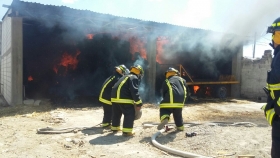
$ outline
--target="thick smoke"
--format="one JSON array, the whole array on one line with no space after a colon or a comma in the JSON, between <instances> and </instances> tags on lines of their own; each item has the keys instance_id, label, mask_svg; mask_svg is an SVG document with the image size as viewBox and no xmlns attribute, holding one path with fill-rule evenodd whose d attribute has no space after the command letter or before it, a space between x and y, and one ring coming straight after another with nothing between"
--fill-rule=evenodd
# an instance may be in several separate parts
<instances>
[{"instance_id":1,"label":"thick smoke","mask_svg":"<svg viewBox=\"0 0 280 158\"><path fill-rule=\"evenodd\" d=\"M182 33L181 33L171 40L171 45L176 43L176 47L166 48L168 54L164 53L166 60L177 55L176 53L188 50L193 52L194 54L198 48L204 52L202 61L205 57L211 59L222 58L222 56L229 56L220 50L221 54L217 53L219 50L216 45L232 49L237 49L244 41L253 40L255 33L258 39L265 34L266 29L276 18L280 16L279 5L280 7L280 1L274 0L263 1L261 0L248 0L244 1L240 0L230 0L226 1L220 0L216 1L210 0L206 3L202 0L200 5L207 5L208 10L210 15L206 17L197 16L199 23L192 24L191 19L197 15L188 14L189 13L194 13L186 10L180 15L181 19L177 24L199 28L206 29L208 32L199 31L199 29L191 29ZM199 3L191 3L195 1L190 0L185 2L189 8L202 8L205 6L193 6ZM169 35L177 31L169 29L162 33ZM213 29L213 32L209 31Z\"/></svg>"},{"instance_id":2,"label":"thick smoke","mask_svg":"<svg viewBox=\"0 0 280 158\"><path fill-rule=\"evenodd\" d=\"M207 73L216 74L220 74L220 73L214 62L223 61L221 60L228 61L228 58L237 53L237 51L242 51L243 42L248 40L248 35L252 39L257 32L259 36L264 33L266 26L271 24L274 19L278 17L279 10L278 8L280 2L272 1L262 1L250 0L248 1L213 1L213 18L209 17L210 19L201 20L200 28L215 30L213 31L208 30L204 31L199 29L191 28L187 31L181 32L175 36L171 37L170 43L166 44L163 55L166 60L176 60L176 57L183 53L188 52L188 55L184 56L185 58L189 58L195 54L201 57L196 59L199 63L203 63L203 67L197 70L206 70ZM178 32L167 28L163 34L170 35ZM215 11L214 9L220 10L220 12ZM220 9L216 8L217 5ZM221 17L218 19L215 17Z\"/></svg>"},{"instance_id":3,"label":"thick smoke","mask_svg":"<svg viewBox=\"0 0 280 158\"><path fill-rule=\"evenodd\" d=\"M163 54L161 52L162 64L172 64L176 65L180 64L192 75L193 75L210 79L217 79L221 74L226 73L221 71L222 64L226 64L226 63L231 61L233 55L237 54L237 52L242 50L242 38L234 34L226 34L217 32L201 30L197 29L192 29L185 31L176 36L171 36L168 43L163 47Z\"/></svg>"}]
</instances>

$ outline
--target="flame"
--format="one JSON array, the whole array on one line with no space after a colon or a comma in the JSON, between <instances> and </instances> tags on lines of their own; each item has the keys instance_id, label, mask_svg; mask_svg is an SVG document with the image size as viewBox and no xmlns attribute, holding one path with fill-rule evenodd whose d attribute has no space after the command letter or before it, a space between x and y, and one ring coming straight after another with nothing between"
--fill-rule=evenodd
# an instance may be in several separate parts
<instances>
[{"instance_id":1,"label":"flame","mask_svg":"<svg viewBox=\"0 0 280 158\"><path fill-rule=\"evenodd\" d=\"M89 40L93 39L94 35L95 34L88 34L86 35L87 39L91 39Z\"/></svg>"},{"instance_id":2,"label":"flame","mask_svg":"<svg viewBox=\"0 0 280 158\"><path fill-rule=\"evenodd\" d=\"M77 58L77 56L82 52L78 51L73 55L71 55L66 52L62 55L62 57L60 61L60 63L59 63L53 67L54 72L57 74L58 73L58 69L61 65L62 66L65 68L65 74L69 68L70 69L75 70L77 67L78 62L79 62Z\"/></svg>"},{"instance_id":3,"label":"flame","mask_svg":"<svg viewBox=\"0 0 280 158\"><path fill-rule=\"evenodd\" d=\"M32 81L33 79L32 75L31 77L30 75L28 78L28 81Z\"/></svg>"},{"instance_id":4,"label":"flame","mask_svg":"<svg viewBox=\"0 0 280 158\"><path fill-rule=\"evenodd\" d=\"M196 94L196 93L199 88L199 86L193 86L194 93Z\"/></svg>"},{"instance_id":5,"label":"flame","mask_svg":"<svg viewBox=\"0 0 280 158\"><path fill-rule=\"evenodd\" d=\"M68 67L69 65L73 67L73 69L76 69L78 62L77 57L80 53L78 50L74 56L69 55L67 52L63 54L62 59L60 65L65 66L63 67Z\"/></svg>"},{"instance_id":6,"label":"flame","mask_svg":"<svg viewBox=\"0 0 280 158\"><path fill-rule=\"evenodd\" d=\"M108 32L99 32L95 33L94 34L92 33L88 33L86 36L86 38L90 40L94 38L95 35L100 34L106 34Z\"/></svg>"},{"instance_id":7,"label":"flame","mask_svg":"<svg viewBox=\"0 0 280 158\"><path fill-rule=\"evenodd\" d=\"M144 59L147 59L146 53L147 54L145 47L145 42L135 37L133 37L129 39L130 45L130 52L132 55L132 60L135 60L134 55L137 52L139 52L141 57Z\"/></svg>"},{"instance_id":8,"label":"flame","mask_svg":"<svg viewBox=\"0 0 280 158\"><path fill-rule=\"evenodd\" d=\"M169 40L165 37L158 37L157 40L156 46L157 44L156 53L156 61L160 64L162 64L163 63L162 58L163 50L164 52L163 46L167 44L168 42L169 44Z\"/></svg>"}]
</instances>

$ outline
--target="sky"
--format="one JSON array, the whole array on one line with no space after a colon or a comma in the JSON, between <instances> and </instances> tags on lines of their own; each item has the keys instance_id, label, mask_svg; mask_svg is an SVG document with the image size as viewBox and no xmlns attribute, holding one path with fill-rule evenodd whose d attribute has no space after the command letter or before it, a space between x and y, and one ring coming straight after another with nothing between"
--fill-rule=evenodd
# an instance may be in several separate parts
<instances>
[{"instance_id":1,"label":"sky","mask_svg":"<svg viewBox=\"0 0 280 158\"><path fill-rule=\"evenodd\" d=\"M117 16L133 18L142 20L158 22L203 29L216 31L224 33L234 33L242 36L246 42L243 52L243 56L251 58L253 57L253 49L254 39L256 39L255 58L261 58L265 50L270 49L271 34L266 34L266 29L276 18L280 17L280 0L140 0L62 0L23 0L27 2L34 2L43 4L47 4L59 6L66 6L74 9L87 10L93 11L99 13L104 13ZM0 14L1 20L8 8L2 7L3 4L8 5L12 4L12 0L0 0Z\"/></svg>"}]
</instances>

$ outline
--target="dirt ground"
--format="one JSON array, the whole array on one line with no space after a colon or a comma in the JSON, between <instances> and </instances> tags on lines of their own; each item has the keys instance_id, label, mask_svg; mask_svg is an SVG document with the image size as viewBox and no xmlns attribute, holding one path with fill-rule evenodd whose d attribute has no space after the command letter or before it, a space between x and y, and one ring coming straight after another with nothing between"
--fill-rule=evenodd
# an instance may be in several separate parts
<instances>
[{"instance_id":1,"label":"dirt ground","mask_svg":"<svg viewBox=\"0 0 280 158\"><path fill-rule=\"evenodd\" d=\"M124 137L120 133L113 133L107 129L103 129L100 125L103 115L102 107L91 105L81 108L61 108L55 107L46 101L42 101L40 105L22 105L11 107L0 107L0 153L1 157L14 158L26 157L31 158L35 157L70 158L92 158L155 157L180 157L182 156L162 150L156 147L151 140L151 136L158 132L156 125L159 121L159 109L157 105L149 104L145 104L142 109L143 114L141 119L135 121L134 129L137 134L133 137ZM173 129L158 135L158 137L154 140L164 147L168 147L173 150L178 150L183 153L190 153L208 157L223 158L235 158L242 155L253 156L257 158L266 158L270 157L271 138L271 127L268 125L260 108L264 103L243 100L231 99L224 100L206 99L202 101L197 101L186 104L183 110L183 114L185 125L185 131L181 132L177 132ZM61 133L45 134L38 134L37 129L42 130L47 127L51 128L60 129ZM196 136L190 137L186 137L186 132L191 133L196 133ZM168 127L173 128L173 118Z\"/></svg>"}]
</instances>

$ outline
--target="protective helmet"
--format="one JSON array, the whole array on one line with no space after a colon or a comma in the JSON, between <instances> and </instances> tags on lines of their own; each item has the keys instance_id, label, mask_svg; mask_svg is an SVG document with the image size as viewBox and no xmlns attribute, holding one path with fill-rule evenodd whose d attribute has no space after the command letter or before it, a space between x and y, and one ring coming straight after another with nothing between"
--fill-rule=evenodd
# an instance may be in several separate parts
<instances>
[{"instance_id":1,"label":"protective helmet","mask_svg":"<svg viewBox=\"0 0 280 158\"><path fill-rule=\"evenodd\" d=\"M267 32L268 33L272 33L272 43L269 44L274 48L274 43L278 44L279 46L280 44L280 17L278 18L273 22L271 26L268 27Z\"/></svg>"},{"instance_id":2,"label":"protective helmet","mask_svg":"<svg viewBox=\"0 0 280 158\"><path fill-rule=\"evenodd\" d=\"M139 77L142 78L144 75L144 71L142 67L138 64L135 65L130 68L130 72L131 72L135 74Z\"/></svg>"},{"instance_id":3,"label":"protective helmet","mask_svg":"<svg viewBox=\"0 0 280 158\"><path fill-rule=\"evenodd\" d=\"M170 67L169 67L165 73L165 77L167 78L171 76L178 75L176 76L180 76L180 74L178 70L174 68Z\"/></svg>"},{"instance_id":4,"label":"protective helmet","mask_svg":"<svg viewBox=\"0 0 280 158\"><path fill-rule=\"evenodd\" d=\"M120 65L115 67L117 72L122 75L125 75L129 73L129 71L126 67L125 65Z\"/></svg>"},{"instance_id":5,"label":"protective helmet","mask_svg":"<svg viewBox=\"0 0 280 158\"><path fill-rule=\"evenodd\" d=\"M276 31L280 31L280 17L276 19L272 24L272 25L267 28L267 33L274 33Z\"/></svg>"}]
</instances>

